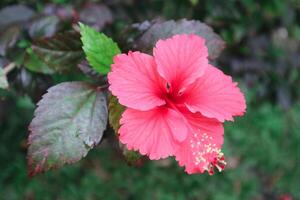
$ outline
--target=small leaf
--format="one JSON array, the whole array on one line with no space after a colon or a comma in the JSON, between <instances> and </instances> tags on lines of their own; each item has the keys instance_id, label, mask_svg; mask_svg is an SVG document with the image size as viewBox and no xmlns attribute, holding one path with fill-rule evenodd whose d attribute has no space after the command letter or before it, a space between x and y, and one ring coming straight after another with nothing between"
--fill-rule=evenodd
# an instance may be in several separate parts
<instances>
[{"instance_id":1,"label":"small leaf","mask_svg":"<svg viewBox=\"0 0 300 200\"><path fill-rule=\"evenodd\" d=\"M108 107L109 115L109 122L111 126L114 130L117 135L119 130L120 124L119 122L123 113L125 109L125 107L123 105L119 104L118 100L115 96L111 95L109 98L109 103Z\"/></svg>"},{"instance_id":2,"label":"small leaf","mask_svg":"<svg viewBox=\"0 0 300 200\"><path fill-rule=\"evenodd\" d=\"M172 20L166 21L155 21L151 23L153 23L146 31L144 30L141 32L143 33L140 37L136 38L130 39L130 41L134 41L133 46L135 49L149 53L151 53L154 46L159 39L165 39L173 35L178 34L196 34L206 39L206 44L208 48L209 52L209 59L213 60L216 59L225 47L225 43L217 34L213 32L212 28L205 24L199 21L182 19L177 21ZM136 24L133 28L134 28L140 31ZM145 24L143 23L140 25L142 26Z\"/></svg>"},{"instance_id":3,"label":"small leaf","mask_svg":"<svg viewBox=\"0 0 300 200\"><path fill-rule=\"evenodd\" d=\"M48 74L52 74L55 72L51 68L39 59L37 55L33 52L31 48L27 48L24 60L24 66L31 71L39 73Z\"/></svg>"},{"instance_id":4,"label":"small leaf","mask_svg":"<svg viewBox=\"0 0 300 200\"><path fill-rule=\"evenodd\" d=\"M6 75L4 72L4 71L0 66L0 88L3 89L7 89L8 88L8 84L7 80Z\"/></svg>"},{"instance_id":5,"label":"small leaf","mask_svg":"<svg viewBox=\"0 0 300 200\"><path fill-rule=\"evenodd\" d=\"M46 171L53 168L57 168L67 164L73 163L78 161L87 154L89 150L99 143L106 128L107 120L107 112L106 95L93 86L83 82L65 82L50 88L48 92L38 104L38 107L35 112L35 116L29 127L30 133L28 141L29 145L28 154L28 159L29 175L33 176L38 173Z\"/></svg>"},{"instance_id":6,"label":"small leaf","mask_svg":"<svg viewBox=\"0 0 300 200\"><path fill-rule=\"evenodd\" d=\"M101 74L106 74L110 71L110 67L113 62L113 58L115 55L120 53L120 50L118 46L113 40L102 33L100 33L86 25L80 23L80 28L81 38L83 45L83 49L86 55L87 59L89 63L95 70Z\"/></svg>"},{"instance_id":7,"label":"small leaf","mask_svg":"<svg viewBox=\"0 0 300 200\"><path fill-rule=\"evenodd\" d=\"M81 48L80 34L76 32L66 32L64 33L60 33L53 36L54 37L40 39L35 41L32 46L33 52L44 62L51 68L56 71L60 72L70 70L71 70L85 57Z\"/></svg>"}]
</instances>

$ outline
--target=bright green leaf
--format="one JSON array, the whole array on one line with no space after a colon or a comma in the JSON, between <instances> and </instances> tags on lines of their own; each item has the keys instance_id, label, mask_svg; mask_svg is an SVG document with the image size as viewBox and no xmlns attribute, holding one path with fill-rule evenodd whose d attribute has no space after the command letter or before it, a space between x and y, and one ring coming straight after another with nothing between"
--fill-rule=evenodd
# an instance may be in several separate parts
<instances>
[{"instance_id":1,"label":"bright green leaf","mask_svg":"<svg viewBox=\"0 0 300 200\"><path fill-rule=\"evenodd\" d=\"M86 55L87 59L89 63L94 69L96 71L100 73L101 74L106 74L110 71L110 67L113 62L113 57L121 52L118 46L113 40L102 33L100 33L88 26L81 23L80 24L80 28L81 38L83 45L83 49Z\"/></svg>"},{"instance_id":2,"label":"bright green leaf","mask_svg":"<svg viewBox=\"0 0 300 200\"><path fill-rule=\"evenodd\" d=\"M44 172L50 169L60 167L66 164L77 162L88 153L88 151L100 142L107 124L107 110L106 95L93 86L83 82L65 82L50 88L48 92L38 104L38 107L35 112L35 116L29 127L30 133L28 141L29 145L28 154L29 175L33 176L37 173Z\"/></svg>"}]
</instances>

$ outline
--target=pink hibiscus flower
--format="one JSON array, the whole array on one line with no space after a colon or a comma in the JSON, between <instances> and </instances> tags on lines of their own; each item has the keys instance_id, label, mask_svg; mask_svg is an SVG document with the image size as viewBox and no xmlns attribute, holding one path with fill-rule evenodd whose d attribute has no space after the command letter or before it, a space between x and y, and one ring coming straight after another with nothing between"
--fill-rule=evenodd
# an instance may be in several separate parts
<instances>
[{"instance_id":1,"label":"pink hibiscus flower","mask_svg":"<svg viewBox=\"0 0 300 200\"><path fill-rule=\"evenodd\" d=\"M246 108L244 96L230 77L208 63L208 51L203 38L192 34L183 34L174 36L168 39L158 41L153 51L154 56L138 52L132 52L115 56L111 71L108 75L109 89L118 99L121 104L127 107L120 121L119 138L122 143L126 144L129 150L138 150L141 154L146 155L153 160L174 156L181 166L185 166L185 171L190 174L208 171L211 175L215 166L220 170L224 169L225 163L221 149L223 142L223 120L233 120L233 116L240 116L244 114Z\"/></svg>"}]
</instances>

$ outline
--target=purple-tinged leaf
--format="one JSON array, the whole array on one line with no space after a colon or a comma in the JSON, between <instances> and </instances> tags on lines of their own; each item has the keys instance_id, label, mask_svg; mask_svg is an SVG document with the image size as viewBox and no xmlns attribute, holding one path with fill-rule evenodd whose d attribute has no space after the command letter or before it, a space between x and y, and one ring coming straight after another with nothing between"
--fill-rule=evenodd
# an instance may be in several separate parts
<instances>
[{"instance_id":1,"label":"purple-tinged leaf","mask_svg":"<svg viewBox=\"0 0 300 200\"><path fill-rule=\"evenodd\" d=\"M88 151L100 142L107 124L107 109L106 96L104 92L100 91L95 87L83 82L66 82L55 86L49 89L47 94L44 95L42 100L38 103L38 107L35 112L35 116L29 127L30 133L28 141L29 145L28 154L28 165L29 175L32 176L38 173L46 171L50 169L62 167L63 165L77 162L88 153Z\"/></svg>"},{"instance_id":2,"label":"purple-tinged leaf","mask_svg":"<svg viewBox=\"0 0 300 200\"><path fill-rule=\"evenodd\" d=\"M59 29L60 21L58 17L56 16L44 16L42 17L37 19L32 22L30 26L28 31L31 38L52 37Z\"/></svg>"},{"instance_id":3,"label":"purple-tinged leaf","mask_svg":"<svg viewBox=\"0 0 300 200\"><path fill-rule=\"evenodd\" d=\"M33 52L44 62L51 68L56 71L60 72L74 69L77 65L84 58L84 54L82 50L82 45L80 39L80 34L76 32L67 32L63 33L57 34L52 37L40 39L35 41L32 46Z\"/></svg>"},{"instance_id":4,"label":"purple-tinged leaf","mask_svg":"<svg viewBox=\"0 0 300 200\"><path fill-rule=\"evenodd\" d=\"M0 55L5 56L7 52L7 50L15 45L20 36L20 28L16 26L13 26L6 29L6 30L0 33Z\"/></svg>"},{"instance_id":5,"label":"purple-tinged leaf","mask_svg":"<svg viewBox=\"0 0 300 200\"><path fill-rule=\"evenodd\" d=\"M204 38L209 51L209 59L212 60L216 59L225 47L225 43L217 34L213 32L212 28L207 25L206 24L196 20L189 20L183 19L176 21L172 20L166 21L155 21L145 32L144 27L142 30L143 34L136 39L132 40L134 48L148 53L152 53L152 50L156 42L160 39L165 39L173 35L186 33L187 34L196 34ZM142 23L141 26L148 26L148 23ZM142 28L136 28L137 26L136 24L134 28L138 30Z\"/></svg>"},{"instance_id":6,"label":"purple-tinged leaf","mask_svg":"<svg viewBox=\"0 0 300 200\"><path fill-rule=\"evenodd\" d=\"M103 27L107 24L108 24L112 23L113 19L113 18L112 14L110 10L107 6L93 3L89 3L80 11L79 16L79 18L80 22L84 23L92 27L98 31L102 30Z\"/></svg>"},{"instance_id":7,"label":"purple-tinged leaf","mask_svg":"<svg viewBox=\"0 0 300 200\"><path fill-rule=\"evenodd\" d=\"M93 78L98 79L100 79L100 75L88 64L88 61L84 60L82 62L78 64L78 68L86 75Z\"/></svg>"},{"instance_id":8,"label":"purple-tinged leaf","mask_svg":"<svg viewBox=\"0 0 300 200\"><path fill-rule=\"evenodd\" d=\"M28 21L29 20L34 17L35 14L34 11L27 7L22 5L12 5L14 6L9 6L4 8L0 10L0 32L8 27L8 26L20 24L23 25L23 23Z\"/></svg>"},{"instance_id":9,"label":"purple-tinged leaf","mask_svg":"<svg viewBox=\"0 0 300 200\"><path fill-rule=\"evenodd\" d=\"M283 109L287 110L291 107L292 103L290 91L288 87L286 86L280 85L277 89L277 99L278 103Z\"/></svg>"},{"instance_id":10,"label":"purple-tinged leaf","mask_svg":"<svg viewBox=\"0 0 300 200\"><path fill-rule=\"evenodd\" d=\"M5 58L0 56L0 68L4 68L5 66L9 64L9 60L8 60Z\"/></svg>"},{"instance_id":11,"label":"purple-tinged leaf","mask_svg":"<svg viewBox=\"0 0 300 200\"><path fill-rule=\"evenodd\" d=\"M29 72L26 68L22 67L15 70L17 72L11 74L9 77L11 88L13 88L16 93L20 96L24 96L24 95L28 96L32 99L34 103L37 103L47 91L47 89L53 85L54 83L51 76L42 74L33 73Z\"/></svg>"},{"instance_id":12,"label":"purple-tinged leaf","mask_svg":"<svg viewBox=\"0 0 300 200\"><path fill-rule=\"evenodd\" d=\"M76 13L74 9L71 5L62 5L48 4L46 5L45 5L43 10L42 12L43 14L53 16L53 15L57 16L60 20L65 21L70 21L74 18L75 18Z\"/></svg>"}]
</instances>

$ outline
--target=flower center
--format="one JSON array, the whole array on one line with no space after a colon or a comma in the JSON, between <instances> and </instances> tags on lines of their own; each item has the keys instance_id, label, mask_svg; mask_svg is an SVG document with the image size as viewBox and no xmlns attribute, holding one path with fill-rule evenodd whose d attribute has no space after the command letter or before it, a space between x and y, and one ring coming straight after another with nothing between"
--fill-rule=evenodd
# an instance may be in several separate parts
<instances>
[{"instance_id":1,"label":"flower center","mask_svg":"<svg viewBox=\"0 0 300 200\"><path fill-rule=\"evenodd\" d=\"M167 106L172 107L173 107L177 104L182 104L183 102L183 92L180 92L179 89L173 87L168 83L167 82L166 87L163 93L163 97L165 100L167 104Z\"/></svg>"}]
</instances>

